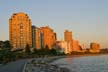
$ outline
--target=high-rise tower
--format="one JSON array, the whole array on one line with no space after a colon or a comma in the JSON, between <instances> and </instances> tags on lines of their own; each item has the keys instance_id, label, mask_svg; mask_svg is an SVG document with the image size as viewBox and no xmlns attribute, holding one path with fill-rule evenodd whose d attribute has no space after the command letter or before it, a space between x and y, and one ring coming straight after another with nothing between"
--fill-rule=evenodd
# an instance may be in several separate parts
<instances>
[{"instance_id":1,"label":"high-rise tower","mask_svg":"<svg viewBox=\"0 0 108 72\"><path fill-rule=\"evenodd\" d=\"M42 45L41 43L42 43L41 39L42 39L41 31L40 28L36 27L37 26L32 26L32 47L38 49L40 49Z\"/></svg>"},{"instance_id":2,"label":"high-rise tower","mask_svg":"<svg viewBox=\"0 0 108 72\"><path fill-rule=\"evenodd\" d=\"M14 50L15 49L21 48L24 49L25 48L27 44L31 47L32 47L32 41L31 26L31 20L30 20L28 15L22 12L18 12L20 13L14 13L9 20L9 27L10 39L10 43Z\"/></svg>"},{"instance_id":3,"label":"high-rise tower","mask_svg":"<svg viewBox=\"0 0 108 72\"><path fill-rule=\"evenodd\" d=\"M72 32L67 30L65 30L64 35L64 37L65 41L70 42L72 41Z\"/></svg>"},{"instance_id":4,"label":"high-rise tower","mask_svg":"<svg viewBox=\"0 0 108 72\"><path fill-rule=\"evenodd\" d=\"M71 31L65 30L64 35L64 39L67 43L67 47L66 51L67 49L67 53L71 53L72 51L72 42L73 44L72 39L72 32Z\"/></svg>"}]
</instances>

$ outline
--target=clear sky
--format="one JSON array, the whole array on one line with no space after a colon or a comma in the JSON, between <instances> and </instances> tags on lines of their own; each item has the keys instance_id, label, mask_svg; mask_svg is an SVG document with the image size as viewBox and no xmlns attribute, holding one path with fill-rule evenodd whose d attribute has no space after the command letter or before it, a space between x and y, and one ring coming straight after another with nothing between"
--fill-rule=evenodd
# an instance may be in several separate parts
<instances>
[{"instance_id":1,"label":"clear sky","mask_svg":"<svg viewBox=\"0 0 108 72\"><path fill-rule=\"evenodd\" d=\"M102 47L108 47L108 0L0 0L0 40L5 40L9 39L9 19L13 13L19 12L23 12L27 13L32 21L32 24L38 26L38 27L45 26L49 26L54 29L55 32L57 33L58 39L59 40L63 39L63 33L65 29L67 29L73 32L73 38L77 40L82 44L83 43L87 46L88 46L90 42L96 42L100 43Z\"/></svg>"}]
</instances>

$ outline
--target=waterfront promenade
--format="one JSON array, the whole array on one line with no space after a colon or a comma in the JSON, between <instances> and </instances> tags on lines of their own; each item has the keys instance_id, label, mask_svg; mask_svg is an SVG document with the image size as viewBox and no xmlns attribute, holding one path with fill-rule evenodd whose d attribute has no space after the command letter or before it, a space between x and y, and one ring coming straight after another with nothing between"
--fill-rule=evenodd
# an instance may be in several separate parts
<instances>
[{"instance_id":1,"label":"waterfront promenade","mask_svg":"<svg viewBox=\"0 0 108 72\"><path fill-rule=\"evenodd\" d=\"M64 67L59 67L59 66L55 64L50 64L53 63L51 62L60 58L63 58L65 56L56 56L54 57L48 57L35 59L35 58L27 62L24 67L23 72L70 72L70 70L68 68Z\"/></svg>"},{"instance_id":2,"label":"waterfront promenade","mask_svg":"<svg viewBox=\"0 0 108 72\"><path fill-rule=\"evenodd\" d=\"M53 65L49 63L57 59L62 58L62 56L58 57L50 57L46 58L48 57L44 58L39 58L27 59L19 60L5 64L6 65L0 65L0 72L26 72L26 70L29 72L29 71L32 72L63 72L68 69L63 68L59 68L57 65ZM35 71L33 71L34 68ZM33 61L34 59L34 63Z\"/></svg>"},{"instance_id":3,"label":"waterfront promenade","mask_svg":"<svg viewBox=\"0 0 108 72\"><path fill-rule=\"evenodd\" d=\"M23 69L25 64L28 60L29 59L22 59L24 60L19 60L12 62L8 63L5 65L0 65L0 72L22 72Z\"/></svg>"},{"instance_id":4,"label":"waterfront promenade","mask_svg":"<svg viewBox=\"0 0 108 72\"><path fill-rule=\"evenodd\" d=\"M48 65L48 62L51 62L51 64L52 64L52 61L59 59L58 60L62 60L60 58L63 58L64 59L64 58L67 58L66 61L68 58L72 58L75 57L76 58L76 57L78 58L80 57L83 58L83 57L88 57L89 56L89 57L92 57L93 56L94 57L94 56L102 56L97 54L94 55L74 55L74 56L58 56L54 58L54 57L49 57L48 58L46 57L46 58L33 58L33 59L22 59L22 60L17 60L17 61L11 62L6 64L6 65L0 65L0 72L25 72L23 70L24 69L24 65L27 64L29 62L29 64L28 64L26 69L28 69L31 68L32 69L32 68L35 68L35 69L38 68L39 69L38 66L39 66L39 62L40 62L41 66L40 66L42 69L45 69L41 67L44 67L44 66L49 66L49 69L51 68L52 69L54 67L58 65ZM30 63L32 60L35 59L35 63L32 62L32 63ZM30 66L30 65L35 65L35 66ZM46 63L46 60L47 60L47 63ZM40 61L38 62L38 61ZM102 55L103 56L103 55ZM66 63L66 62L65 62ZM33 63L33 64L32 64ZM38 66L37 65L38 65ZM48 67L47 68L48 68Z\"/></svg>"}]
</instances>

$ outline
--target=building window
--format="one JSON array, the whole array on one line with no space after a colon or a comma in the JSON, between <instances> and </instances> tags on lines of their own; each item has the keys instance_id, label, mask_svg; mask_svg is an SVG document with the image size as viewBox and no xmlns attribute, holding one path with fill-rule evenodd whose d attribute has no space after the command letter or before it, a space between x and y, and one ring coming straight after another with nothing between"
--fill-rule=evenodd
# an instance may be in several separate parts
<instances>
[{"instance_id":1,"label":"building window","mask_svg":"<svg viewBox=\"0 0 108 72\"><path fill-rule=\"evenodd\" d=\"M22 16L19 16L18 19L20 22L22 20Z\"/></svg>"},{"instance_id":2,"label":"building window","mask_svg":"<svg viewBox=\"0 0 108 72\"><path fill-rule=\"evenodd\" d=\"M20 25L20 29L23 29L23 27L22 23L18 24Z\"/></svg>"},{"instance_id":3,"label":"building window","mask_svg":"<svg viewBox=\"0 0 108 72\"><path fill-rule=\"evenodd\" d=\"M23 26L20 26L20 29L23 29Z\"/></svg>"},{"instance_id":4,"label":"building window","mask_svg":"<svg viewBox=\"0 0 108 72\"><path fill-rule=\"evenodd\" d=\"M14 24L14 29L16 29L16 24Z\"/></svg>"}]
</instances>

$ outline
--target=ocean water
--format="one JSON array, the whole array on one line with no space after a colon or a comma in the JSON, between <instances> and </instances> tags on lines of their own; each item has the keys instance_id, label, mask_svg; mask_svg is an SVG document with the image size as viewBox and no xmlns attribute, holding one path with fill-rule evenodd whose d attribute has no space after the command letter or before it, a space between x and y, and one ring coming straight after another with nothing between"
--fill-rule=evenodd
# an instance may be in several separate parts
<instances>
[{"instance_id":1,"label":"ocean water","mask_svg":"<svg viewBox=\"0 0 108 72\"><path fill-rule=\"evenodd\" d=\"M65 67L71 70L71 72L108 72L108 55L99 55L97 56L86 56L78 57L64 58L54 61L53 64L56 64L61 67Z\"/></svg>"}]
</instances>

